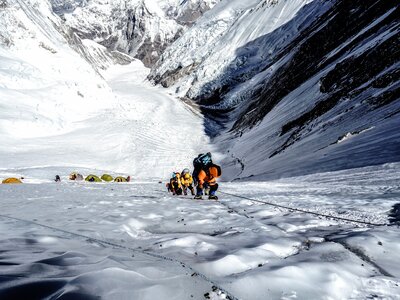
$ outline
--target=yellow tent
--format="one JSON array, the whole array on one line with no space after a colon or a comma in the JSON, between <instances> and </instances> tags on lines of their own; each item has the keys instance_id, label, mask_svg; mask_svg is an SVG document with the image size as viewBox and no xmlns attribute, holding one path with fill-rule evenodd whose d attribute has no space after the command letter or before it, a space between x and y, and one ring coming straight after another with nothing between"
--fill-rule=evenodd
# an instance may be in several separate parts
<instances>
[{"instance_id":1,"label":"yellow tent","mask_svg":"<svg viewBox=\"0 0 400 300\"><path fill-rule=\"evenodd\" d=\"M16 178L9 178L5 179L1 182L4 184L20 184L23 182L20 179Z\"/></svg>"}]
</instances>

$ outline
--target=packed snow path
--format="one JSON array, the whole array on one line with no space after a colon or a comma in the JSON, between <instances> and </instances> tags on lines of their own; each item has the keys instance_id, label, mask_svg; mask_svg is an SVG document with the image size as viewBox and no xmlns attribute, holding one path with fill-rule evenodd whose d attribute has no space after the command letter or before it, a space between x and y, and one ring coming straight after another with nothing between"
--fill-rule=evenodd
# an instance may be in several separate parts
<instances>
[{"instance_id":1,"label":"packed snow path","mask_svg":"<svg viewBox=\"0 0 400 300\"><path fill-rule=\"evenodd\" d=\"M165 178L174 171L180 171L186 167L190 167L194 156L204 150L210 151L209 139L204 132L203 120L201 115L197 114L182 102L174 97L168 95L165 90L152 86L145 80L148 70L140 66L141 62L134 62L131 66L117 67L106 74L109 83L118 99L118 113L114 117L123 121L116 127L129 136L126 145L120 146L121 150L126 156L125 162L132 164L130 169L127 165L126 170L131 170L141 178Z\"/></svg>"},{"instance_id":2,"label":"packed snow path","mask_svg":"<svg viewBox=\"0 0 400 300\"><path fill-rule=\"evenodd\" d=\"M194 200L189 196L174 197L166 193L164 184L153 183L105 184L68 182L64 176L62 184L49 183L1 186L0 192L3 208L0 219L1 247L0 261L2 278L0 293L2 299L11 299L34 294L37 299L54 296L64 299L71 297L102 297L106 299L223 299L221 288L237 299L369 299L399 299L400 289L399 247L400 234L397 226L368 227L276 208L248 200L222 195L220 201ZM388 224L388 213L399 201L399 163L385 166L315 175L263 183L221 183L221 190L251 198L273 202L332 215L348 216L355 219Z\"/></svg>"}]
</instances>

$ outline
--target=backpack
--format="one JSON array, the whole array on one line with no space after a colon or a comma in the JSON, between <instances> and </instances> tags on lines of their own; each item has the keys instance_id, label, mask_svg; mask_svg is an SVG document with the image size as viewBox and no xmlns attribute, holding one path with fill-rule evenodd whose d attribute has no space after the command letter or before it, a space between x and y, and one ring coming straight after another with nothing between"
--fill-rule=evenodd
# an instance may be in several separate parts
<instances>
[{"instance_id":1,"label":"backpack","mask_svg":"<svg viewBox=\"0 0 400 300\"><path fill-rule=\"evenodd\" d=\"M210 167L213 167L215 172L213 175L212 173L213 177L217 178L221 176L222 175L222 171L220 166L215 164L211 164ZM209 170L208 168L207 172ZM208 176L210 175L208 174L207 174Z\"/></svg>"},{"instance_id":2,"label":"backpack","mask_svg":"<svg viewBox=\"0 0 400 300\"><path fill-rule=\"evenodd\" d=\"M198 157L193 160L193 165L195 169L204 168L211 164L212 164L212 162L211 153L209 152L205 154L199 154Z\"/></svg>"},{"instance_id":3,"label":"backpack","mask_svg":"<svg viewBox=\"0 0 400 300\"><path fill-rule=\"evenodd\" d=\"M212 164L212 162L211 153L209 152L204 154L199 154L198 157L193 160L193 165L194 169L192 175L193 179L196 184L197 181L197 177L201 169L206 170L208 166Z\"/></svg>"}]
</instances>

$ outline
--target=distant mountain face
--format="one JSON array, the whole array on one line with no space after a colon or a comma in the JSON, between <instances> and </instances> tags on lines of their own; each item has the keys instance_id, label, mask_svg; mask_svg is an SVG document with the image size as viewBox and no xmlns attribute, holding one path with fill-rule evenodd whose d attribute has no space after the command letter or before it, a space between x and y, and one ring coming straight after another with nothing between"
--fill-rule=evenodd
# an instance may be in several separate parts
<instances>
[{"instance_id":1,"label":"distant mountain face","mask_svg":"<svg viewBox=\"0 0 400 300\"><path fill-rule=\"evenodd\" d=\"M112 53L103 47L90 41L83 41L64 26L59 18L53 13L49 2L38 0L8 0L0 2L0 94L1 104L0 131L1 141L0 152L5 153L12 151L20 153L29 147L29 139L69 131L77 122L87 118L87 114L109 106L110 99L114 99L113 93L105 80L100 75L99 71L117 62L129 62L129 58L122 54Z\"/></svg>"},{"instance_id":2,"label":"distant mountain face","mask_svg":"<svg viewBox=\"0 0 400 300\"><path fill-rule=\"evenodd\" d=\"M156 84L174 88L178 95L197 102L208 119L208 129L228 158L224 161L226 178L271 178L400 161L400 63L399 58L400 40L399 7L394 1L376 0L334 1L266 0L262 1L223 1L203 17L177 41L167 49L153 68L150 77Z\"/></svg>"},{"instance_id":3,"label":"distant mountain face","mask_svg":"<svg viewBox=\"0 0 400 300\"><path fill-rule=\"evenodd\" d=\"M173 42L205 12L214 6L220 0L134 0L130 1L122 0L105 1L101 0L51 0L54 11L64 19L65 23L77 33L80 38L93 40L111 50L117 50L138 58L147 66L153 65L167 46Z\"/></svg>"}]
</instances>

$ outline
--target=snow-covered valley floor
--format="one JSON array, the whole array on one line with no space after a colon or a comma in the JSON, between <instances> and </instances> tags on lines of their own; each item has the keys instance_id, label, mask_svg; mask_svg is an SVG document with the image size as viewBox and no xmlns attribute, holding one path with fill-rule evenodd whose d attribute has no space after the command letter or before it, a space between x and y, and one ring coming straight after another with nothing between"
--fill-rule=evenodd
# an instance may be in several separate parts
<instances>
[{"instance_id":1,"label":"snow-covered valley floor","mask_svg":"<svg viewBox=\"0 0 400 300\"><path fill-rule=\"evenodd\" d=\"M0 88L0 94L7 100L0 113L0 177L15 176L27 177L26 182L32 182L36 177L43 178L49 174L51 179L57 174L69 173L75 170L91 172L105 171L117 174L129 174L136 179L162 178L170 175L172 171L186 167L200 151L213 151L204 129L202 117L176 98L171 96L161 88L154 87L145 80L149 70L138 60L127 66L115 66L103 74L112 90L108 95L102 90L97 91L97 102L83 98L74 102L70 101L70 94L59 93L57 100L46 96L46 90L42 90L40 95L36 95L34 91L21 88L20 90ZM49 167L52 171L39 174L29 173L32 167ZM35 102L41 108L46 110L47 118L43 120L42 111L36 108ZM24 120L21 115L26 109L29 113L29 120ZM21 95L21 99L14 97L16 91ZM51 90L47 90L50 96L54 97Z\"/></svg>"},{"instance_id":2,"label":"snow-covered valley floor","mask_svg":"<svg viewBox=\"0 0 400 300\"><path fill-rule=\"evenodd\" d=\"M1 212L0 223L0 268L1 272L0 299L147 299L225 299L220 289L239 299L400 299L400 234L397 226L369 226L275 208L268 205L220 193L220 201L194 200L188 196L175 197L167 194L164 185L156 182L135 182L126 184L69 182L64 177L61 183L46 182L34 184L0 185ZM221 191L271 203L276 203L326 214L343 216L361 221L390 224L388 215L393 205L400 202L400 163L383 166L314 175L260 183L221 183Z\"/></svg>"}]
</instances>

